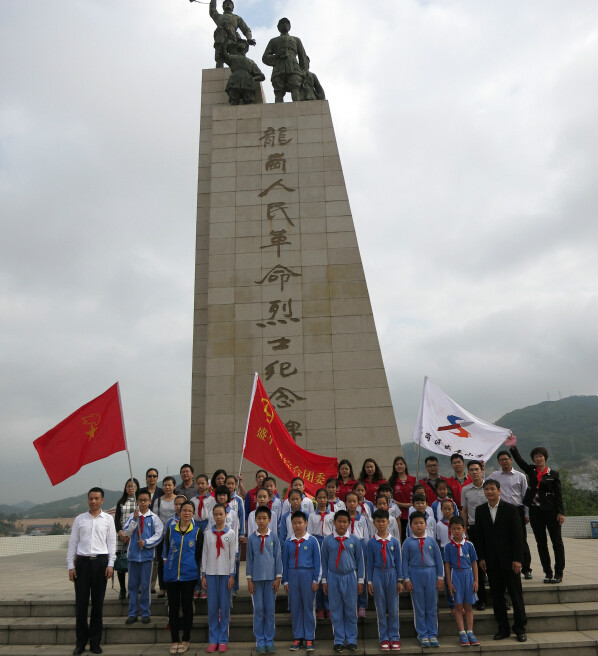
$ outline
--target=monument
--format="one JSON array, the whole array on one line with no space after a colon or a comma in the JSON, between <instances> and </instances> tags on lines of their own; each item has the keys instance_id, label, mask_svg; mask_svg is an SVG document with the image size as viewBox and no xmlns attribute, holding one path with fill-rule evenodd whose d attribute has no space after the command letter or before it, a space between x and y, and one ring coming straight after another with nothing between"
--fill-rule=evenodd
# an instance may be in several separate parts
<instances>
[{"instance_id":1,"label":"monument","mask_svg":"<svg viewBox=\"0 0 598 656\"><path fill-rule=\"evenodd\" d=\"M317 78L309 72L309 59L300 39L289 35L290 21L282 18L278 25L280 36L273 38L264 51L263 63L273 67L272 78L277 103L266 104L256 73L253 98L230 105L229 67L203 70L198 182L191 437L191 461L197 471L209 473L220 466L235 472L239 466L254 372L258 372L270 397L291 435L301 447L321 454L349 458L358 472L366 456L387 464L402 451L347 194L328 101L321 86ZM239 34L218 51L222 62L239 53ZM257 467L247 462L242 469L249 484ZM282 102L289 91L294 102Z\"/></svg>"}]
</instances>

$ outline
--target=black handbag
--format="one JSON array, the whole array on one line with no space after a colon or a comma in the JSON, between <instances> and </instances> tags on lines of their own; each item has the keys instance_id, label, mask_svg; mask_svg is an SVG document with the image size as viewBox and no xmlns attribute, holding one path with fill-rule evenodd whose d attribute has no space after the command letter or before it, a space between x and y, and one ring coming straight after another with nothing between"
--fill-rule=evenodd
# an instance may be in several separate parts
<instances>
[{"instance_id":1,"label":"black handbag","mask_svg":"<svg viewBox=\"0 0 598 656\"><path fill-rule=\"evenodd\" d=\"M123 552L118 553L115 560L113 569L117 572L128 572L128 561L127 554L124 550Z\"/></svg>"}]
</instances>

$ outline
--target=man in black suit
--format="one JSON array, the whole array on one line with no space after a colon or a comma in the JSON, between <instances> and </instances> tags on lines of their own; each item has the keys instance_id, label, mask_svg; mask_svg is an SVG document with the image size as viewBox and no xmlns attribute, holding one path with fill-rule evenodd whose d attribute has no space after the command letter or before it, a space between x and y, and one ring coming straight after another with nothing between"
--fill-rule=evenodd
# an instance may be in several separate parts
<instances>
[{"instance_id":1,"label":"man in black suit","mask_svg":"<svg viewBox=\"0 0 598 656\"><path fill-rule=\"evenodd\" d=\"M510 630L505 599L505 588L509 593L512 601L514 617L513 630L519 642L525 642L527 638L525 631L527 621L521 582L521 573L523 557L523 541L522 528L517 508L510 504L500 500L500 483L492 478L484 482L484 492L487 502L478 506L475 512L475 522L477 533L476 549L479 560L479 565L488 575L493 602L493 608L499 631L493 636L496 641L510 636Z\"/></svg>"}]
</instances>

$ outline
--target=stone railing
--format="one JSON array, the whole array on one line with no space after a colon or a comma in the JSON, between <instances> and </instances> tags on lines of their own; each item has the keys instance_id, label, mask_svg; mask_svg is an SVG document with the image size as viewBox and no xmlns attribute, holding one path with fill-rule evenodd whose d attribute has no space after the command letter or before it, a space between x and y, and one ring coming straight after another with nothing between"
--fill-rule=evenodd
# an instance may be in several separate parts
<instances>
[{"instance_id":1,"label":"stone railing","mask_svg":"<svg viewBox=\"0 0 598 656\"><path fill-rule=\"evenodd\" d=\"M27 553L36 553L46 551L52 551L66 548L68 544L69 535L56 535L52 536L34 536L8 537L0 538L0 557L7 556L19 555Z\"/></svg>"},{"instance_id":2,"label":"stone railing","mask_svg":"<svg viewBox=\"0 0 598 656\"><path fill-rule=\"evenodd\" d=\"M576 538L592 538L591 527L591 521L598 521L598 516L567 516L565 522L562 527L562 533L563 537ZM528 533L532 533L529 523L527 527Z\"/></svg>"}]
</instances>

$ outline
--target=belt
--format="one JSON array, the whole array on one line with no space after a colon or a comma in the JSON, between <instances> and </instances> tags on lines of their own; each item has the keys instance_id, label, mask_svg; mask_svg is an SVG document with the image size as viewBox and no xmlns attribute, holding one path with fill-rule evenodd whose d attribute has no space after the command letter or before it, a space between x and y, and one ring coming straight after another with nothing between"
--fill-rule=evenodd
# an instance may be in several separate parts
<instances>
[{"instance_id":1,"label":"belt","mask_svg":"<svg viewBox=\"0 0 598 656\"><path fill-rule=\"evenodd\" d=\"M77 554L76 558L94 560L101 558L108 557L108 554L101 554L90 556L86 556Z\"/></svg>"}]
</instances>

